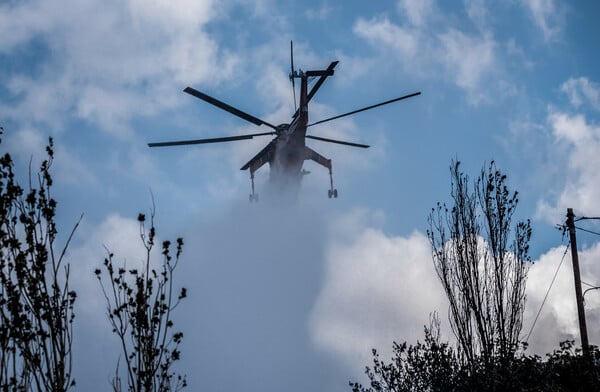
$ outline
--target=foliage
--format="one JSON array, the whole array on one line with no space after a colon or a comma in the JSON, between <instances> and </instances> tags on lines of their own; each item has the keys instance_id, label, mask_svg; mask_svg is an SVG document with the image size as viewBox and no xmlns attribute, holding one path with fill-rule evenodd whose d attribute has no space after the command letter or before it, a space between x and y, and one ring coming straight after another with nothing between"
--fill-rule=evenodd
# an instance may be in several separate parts
<instances>
[{"instance_id":1,"label":"foliage","mask_svg":"<svg viewBox=\"0 0 600 392\"><path fill-rule=\"evenodd\" d=\"M502 359L495 357L490 360L478 355L471 364L461 363L456 349L447 343L440 343L439 334L432 333L430 328L425 328L425 342L412 345L393 343L394 351L390 364L383 361L373 349L373 368L367 367L365 372L370 381L370 387L365 387L356 381L350 383L353 392L366 392L451 391L456 392L479 391L483 392L520 391L540 392L553 391L591 391L600 390L600 351L593 345L589 359L582 355L582 350L574 346L573 341L561 342L560 348L546 355L546 361L535 355L526 355L523 350L510 359Z\"/></svg>"},{"instance_id":2,"label":"foliage","mask_svg":"<svg viewBox=\"0 0 600 392\"><path fill-rule=\"evenodd\" d=\"M366 373L370 381L370 388L365 388L357 382L351 383L353 392L413 391L435 391L446 390L446 386L454 384L453 378L458 374L459 364L453 348L446 343L440 343L439 322L437 316L433 316L430 326L424 328L425 336L425 341L410 346L405 342L399 344L394 341L392 362L388 364L381 360L376 349L372 349L374 365L372 369L366 367Z\"/></svg>"},{"instance_id":3,"label":"foliage","mask_svg":"<svg viewBox=\"0 0 600 392\"><path fill-rule=\"evenodd\" d=\"M460 162L454 162L451 168L453 205L450 209L444 204L438 203L429 216L430 229L428 234L433 250L434 265L450 303L450 323L457 340L457 348L440 341L438 318L434 318L425 330L425 340L414 345L394 342L391 362L387 363L373 349L373 366L365 369L370 382L367 388L357 382L349 382L353 392L448 391L600 391L600 352L597 347L591 347L589 356L583 355L581 349L574 346L573 341L567 341L543 359L539 356L525 354L527 346L518 342L525 297L524 293L529 259L528 249L531 232L529 221L519 223L511 230L511 220L518 203L517 192L510 193L506 185L506 177L491 163L487 171L483 170L471 188L468 176L460 171ZM515 236L509 241L511 231Z\"/></svg>"},{"instance_id":4,"label":"foliage","mask_svg":"<svg viewBox=\"0 0 600 392\"><path fill-rule=\"evenodd\" d=\"M590 346L590 351L589 356L583 355L582 347L576 347L573 340L560 342L560 347L547 355L547 360L545 372L540 376L548 378L551 383L547 386L560 390L587 391L600 390L600 351L597 346Z\"/></svg>"},{"instance_id":5,"label":"foliage","mask_svg":"<svg viewBox=\"0 0 600 392\"><path fill-rule=\"evenodd\" d=\"M57 232L55 220L57 203L51 196L52 178L50 172L53 159L53 144L50 138L46 149L47 157L42 163L36 176L32 176L30 168L28 187L24 188L17 181L11 156L7 153L0 157L0 383L0 389L4 391L65 391L75 384L72 374L73 308L77 293L69 288L69 264L64 262L65 253L79 222L74 227L61 251L55 251Z\"/></svg>"},{"instance_id":6,"label":"foliage","mask_svg":"<svg viewBox=\"0 0 600 392\"><path fill-rule=\"evenodd\" d=\"M453 204L450 208L444 203L440 203L430 212L428 236L432 245L434 266L441 281L450 304L450 324L459 343L460 355L466 362L474 363L476 358L491 361L498 356L503 359L511 358L518 346L525 300L525 284L530 259L528 254L531 229L529 221L517 223L513 231L511 223L518 201L517 192L510 192L506 184L506 176L500 172L492 161L487 171L483 169L472 187L467 175L460 171L460 162L456 161L451 165L451 193Z\"/></svg>"},{"instance_id":7,"label":"foliage","mask_svg":"<svg viewBox=\"0 0 600 392\"><path fill-rule=\"evenodd\" d=\"M150 222L150 229L146 231L145 216L141 214L137 217L140 224L140 236L146 250L143 266L139 269L129 269L125 266L115 266L114 255L110 252L103 262L108 285L104 285L101 269L96 269L95 273L99 281L107 303L108 318L115 334L119 337L127 376L128 390L133 392L168 391L176 391L186 387L186 378L172 371L172 364L180 358L179 346L183 338L183 333L179 332L172 333L173 324L172 312L186 295L186 289L182 288L176 297L173 291L173 275L183 247L183 239L177 238L175 258L171 254L171 242L166 240L162 244L162 262L158 268L152 267L151 256L155 243L156 235L153 213ZM118 363L113 385L115 391L122 391L120 372Z\"/></svg>"}]
</instances>

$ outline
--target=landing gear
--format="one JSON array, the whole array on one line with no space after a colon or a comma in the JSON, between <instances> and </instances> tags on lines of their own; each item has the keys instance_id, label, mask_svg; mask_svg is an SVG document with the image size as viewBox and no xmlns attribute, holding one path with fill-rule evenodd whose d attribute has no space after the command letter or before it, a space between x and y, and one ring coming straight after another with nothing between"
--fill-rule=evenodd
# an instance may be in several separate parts
<instances>
[{"instance_id":1,"label":"landing gear","mask_svg":"<svg viewBox=\"0 0 600 392\"><path fill-rule=\"evenodd\" d=\"M338 193L337 189L334 189L333 184L331 165L329 168L330 182L330 188L328 191L328 197L331 198L336 198L338 197Z\"/></svg>"},{"instance_id":2,"label":"landing gear","mask_svg":"<svg viewBox=\"0 0 600 392\"><path fill-rule=\"evenodd\" d=\"M259 198L258 199L258 194L255 193L254 184L254 174L251 170L251 188L252 192L249 196L249 199L250 203L254 202L258 202Z\"/></svg>"},{"instance_id":3,"label":"landing gear","mask_svg":"<svg viewBox=\"0 0 600 392\"><path fill-rule=\"evenodd\" d=\"M305 160L309 159L314 161L320 165L325 167L329 170L330 182L330 188L328 191L328 198L338 198L338 191L334 188L333 184L332 167L332 161L326 158L310 148L305 145Z\"/></svg>"}]
</instances>

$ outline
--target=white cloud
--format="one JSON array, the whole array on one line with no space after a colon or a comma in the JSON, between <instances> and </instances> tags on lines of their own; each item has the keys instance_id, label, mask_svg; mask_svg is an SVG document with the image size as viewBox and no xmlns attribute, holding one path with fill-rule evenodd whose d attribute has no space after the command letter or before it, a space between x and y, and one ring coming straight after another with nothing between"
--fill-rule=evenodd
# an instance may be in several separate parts
<instances>
[{"instance_id":1,"label":"white cloud","mask_svg":"<svg viewBox=\"0 0 600 392\"><path fill-rule=\"evenodd\" d=\"M0 43L0 53L8 53L15 47L28 41L36 35L45 33L49 30L53 19L44 17L45 14L52 14L54 6L45 2L41 1L36 3L34 2L24 5L17 3L17 6L12 6L6 2L0 6L0 34L3 38Z\"/></svg>"},{"instance_id":2,"label":"white cloud","mask_svg":"<svg viewBox=\"0 0 600 392\"><path fill-rule=\"evenodd\" d=\"M456 84L460 87L472 93L472 99L478 100L482 95L478 91L485 76L493 70L496 63L496 60L494 52L496 43L490 36L469 36L462 32L457 30L452 29L439 36L443 51L442 49L443 60L454 78Z\"/></svg>"},{"instance_id":3,"label":"white cloud","mask_svg":"<svg viewBox=\"0 0 600 392\"><path fill-rule=\"evenodd\" d=\"M486 31L486 22L488 18L488 10L486 6L486 0L465 0L463 3L469 17L472 22L482 31Z\"/></svg>"},{"instance_id":4,"label":"white cloud","mask_svg":"<svg viewBox=\"0 0 600 392\"><path fill-rule=\"evenodd\" d=\"M145 260L145 249L140 238L140 224L136 219L124 217L118 214L109 214L104 220L96 225L85 224L76 237L81 238L71 250L70 257L74 260L82 260L81 263L86 263L88 268L97 265L101 265L102 259L106 256L105 248L115 253L115 261L120 263L125 261L132 266L138 265Z\"/></svg>"},{"instance_id":5,"label":"white cloud","mask_svg":"<svg viewBox=\"0 0 600 392\"><path fill-rule=\"evenodd\" d=\"M365 39L385 57L387 64L391 59L401 64L405 71L422 78L439 78L451 81L465 92L470 103L477 104L487 100L492 90L499 95L510 95L514 90L509 82L502 77L502 62L497 52L500 47L491 33L484 28L485 8L481 5L477 6L473 5L467 10L475 23L480 25L480 32L468 33L453 26L451 18L436 12L432 3L417 5L413 2L407 1L398 4L400 8L406 12L412 22L409 28L392 23L386 16L368 20L360 19L355 23L353 30L356 35ZM426 17L435 18L438 23L434 26L426 25L422 18Z\"/></svg>"},{"instance_id":6,"label":"white cloud","mask_svg":"<svg viewBox=\"0 0 600 392\"><path fill-rule=\"evenodd\" d=\"M522 0L523 5L528 9L535 24L541 31L545 40L550 41L556 39L562 30L562 15L555 3L555 0Z\"/></svg>"},{"instance_id":7,"label":"white cloud","mask_svg":"<svg viewBox=\"0 0 600 392\"><path fill-rule=\"evenodd\" d=\"M600 173L597 169L600 165L600 126L588 122L582 114L572 115L552 110L548 117L548 122L552 130L555 143L560 146L560 152L566 156L560 159L564 162L563 179L556 179L556 183L560 184L561 188L555 190L558 194L555 201L544 200L539 203L537 214L553 223L563 218L567 207L573 208L576 215L591 215L595 216L598 212L598 200L600 196Z\"/></svg>"},{"instance_id":8,"label":"white cloud","mask_svg":"<svg viewBox=\"0 0 600 392\"><path fill-rule=\"evenodd\" d=\"M24 127L15 132L8 132L5 143L8 149L17 163L16 167L26 167L31 160L32 170L36 170L42 160L46 159L45 149L49 141L48 136L35 127ZM71 151L55 140L54 145L53 178L59 182L69 184L74 184L97 185L97 179L95 175L76 151Z\"/></svg>"},{"instance_id":9,"label":"white cloud","mask_svg":"<svg viewBox=\"0 0 600 392\"><path fill-rule=\"evenodd\" d=\"M580 343L578 318L577 314L571 256L571 252L563 246L551 249L540 257L530 269L527 286L527 301L523 327L522 336L526 337L531 328L555 273L564 256L563 262L533 330L529 340L531 352L542 354L549 352L557 347L559 342L568 339L573 339ZM600 285L600 264L593 261L600 259L600 243L596 243L593 247L579 251L579 256L582 281L592 284ZM600 308L600 291L589 291L585 297L585 306L589 340L591 344L597 344L600 340L600 329L592 327L600 322L599 312Z\"/></svg>"},{"instance_id":10,"label":"white cloud","mask_svg":"<svg viewBox=\"0 0 600 392\"><path fill-rule=\"evenodd\" d=\"M415 232L406 237L389 235L380 229L384 216L380 213L356 209L337 219L330 227L337 230L331 233L325 252L325 277L311 315L311 337L317 347L341 361L355 373L371 361L370 350L376 347L386 359L390 354L392 340L413 343L423 339L423 326L428 324L429 314L437 310L441 315L443 339L454 343L454 337L450 331L446 315L448 303L433 266L429 241L422 233ZM529 339L529 353L545 354L558 347L558 343L566 339L578 339L579 334L573 284L573 277L569 251ZM526 287L527 299L523 320L522 339L527 337L557 267L565 252L565 247L556 247L540 256L530 268ZM583 282L600 285L600 264L592 262L600 257L600 243L579 252ZM599 322L600 292L590 291L586 296L586 308L589 326ZM600 339L600 330L589 328L590 342L595 343Z\"/></svg>"},{"instance_id":11,"label":"white cloud","mask_svg":"<svg viewBox=\"0 0 600 392\"><path fill-rule=\"evenodd\" d=\"M430 246L426 236L416 232L407 237L390 236L378 228L381 215L363 210L353 210L330 226L336 229L326 251L325 281L313 309L311 327L313 340L319 348L339 358L357 371L370 361L370 349L375 348L389 354L392 341L405 341L414 342L423 337L423 326L429 323L429 314L435 310L445 313L447 306L431 260Z\"/></svg>"},{"instance_id":12,"label":"white cloud","mask_svg":"<svg viewBox=\"0 0 600 392\"><path fill-rule=\"evenodd\" d=\"M97 123L99 127L118 139L123 140L131 139L133 133L123 121L132 113L141 114L147 114L148 107L139 105L137 101L138 95L134 92L129 92L118 89L112 89L101 86L93 85L88 85L80 91L76 111L79 117L87 120L92 123Z\"/></svg>"},{"instance_id":13,"label":"white cloud","mask_svg":"<svg viewBox=\"0 0 600 392\"><path fill-rule=\"evenodd\" d=\"M91 186L98 190L99 181L96 175L86 163L79 153L70 150L61 145L55 145L55 159L54 164L56 168L55 178L59 181L68 184L80 186L80 185Z\"/></svg>"},{"instance_id":14,"label":"white cloud","mask_svg":"<svg viewBox=\"0 0 600 392\"><path fill-rule=\"evenodd\" d=\"M16 119L22 123L27 125L43 123L54 129L61 129L65 122L64 113L70 111L74 97L74 93L71 89L71 81L63 75L54 75L51 77L44 76L40 79L36 79L28 75L17 75L10 78L8 82L8 90L19 99L11 104L0 104L0 110L9 118Z\"/></svg>"},{"instance_id":15,"label":"white cloud","mask_svg":"<svg viewBox=\"0 0 600 392\"><path fill-rule=\"evenodd\" d=\"M394 55L403 58L407 57L410 58L415 56L418 45L417 37L414 32L403 28L389 21L386 17L372 19L368 21L361 18L355 24L353 28L354 33L366 39L374 46L383 44L390 49L395 51Z\"/></svg>"},{"instance_id":16,"label":"white cloud","mask_svg":"<svg viewBox=\"0 0 600 392\"><path fill-rule=\"evenodd\" d=\"M155 21L162 28L173 30L178 30L180 27L172 23L186 23L190 29L197 24L203 24L209 21L216 16L215 1L207 0L200 1L186 0L180 0L176 1L168 0L153 0L149 1L139 0L131 0L129 5L134 21L145 20Z\"/></svg>"},{"instance_id":17,"label":"white cloud","mask_svg":"<svg viewBox=\"0 0 600 392\"><path fill-rule=\"evenodd\" d=\"M425 24L426 20L430 17L433 11L434 5L434 0L399 0L397 4L399 11L405 14L410 22L414 25L419 26Z\"/></svg>"},{"instance_id":18,"label":"white cloud","mask_svg":"<svg viewBox=\"0 0 600 392\"><path fill-rule=\"evenodd\" d=\"M192 83L203 81L215 83L229 76L237 63L237 57L220 49L204 30L204 26L218 15L218 8L214 1L146 2L134 0L128 2L93 2L60 4L35 1L2 7L0 14L5 23L0 23L2 30L13 39L3 40L0 50L10 55L13 50L36 39L45 49L38 54L43 57L43 65L34 74L10 75L9 87L12 93L19 98L17 108L11 112L13 117L26 118L33 113L35 121L51 121L58 116L64 116L72 110L83 119L100 123L100 128L109 132L122 133L127 127L122 124L132 116L149 114L173 105L173 94L179 94L178 88L165 89L164 83Z\"/></svg>"},{"instance_id":19,"label":"white cloud","mask_svg":"<svg viewBox=\"0 0 600 392\"><path fill-rule=\"evenodd\" d=\"M140 238L140 226L136 220L123 217L117 214L109 214L103 221L92 226L84 220L82 224L75 234L74 240L67 252L67 260L71 266L71 277L70 284L78 293L77 307L76 311L79 317L86 321L88 327L96 326L99 330L108 329L108 322L104 315L105 302L101 293L101 289L94 274L95 268L103 268L103 259L108 256L107 249L115 255L114 260L116 265L123 265L123 263L132 268L138 268L144 259L145 251Z\"/></svg>"},{"instance_id":20,"label":"white cloud","mask_svg":"<svg viewBox=\"0 0 600 392\"><path fill-rule=\"evenodd\" d=\"M594 110L600 111L600 86L587 78L588 77L581 77L577 78L571 78L562 84L560 88L563 93L568 94L571 104L577 108L584 104L589 104Z\"/></svg>"},{"instance_id":21,"label":"white cloud","mask_svg":"<svg viewBox=\"0 0 600 392\"><path fill-rule=\"evenodd\" d=\"M34 155L43 152L48 140L49 139L43 137L42 133L37 129L30 127L25 127L17 132L8 132L6 142L8 151L25 161L29 159Z\"/></svg>"},{"instance_id":22,"label":"white cloud","mask_svg":"<svg viewBox=\"0 0 600 392\"><path fill-rule=\"evenodd\" d=\"M76 381L80 388L89 391L103 391L113 376L120 353L120 345L117 337L112 331L107 315L107 305L94 271L97 267L102 270L103 283L110 293L110 286L102 261L108 256L107 250L114 253L114 265L118 267L124 266L128 269L143 267L146 257L146 250L140 238L140 226L136 219L112 213L99 222L89 222L84 218L74 237L66 255L66 261L70 263L69 287L77 292L77 300L75 304L75 312L73 354ZM161 241L157 236L155 250L150 262L156 266L161 259L160 251Z\"/></svg>"},{"instance_id":23,"label":"white cloud","mask_svg":"<svg viewBox=\"0 0 600 392\"><path fill-rule=\"evenodd\" d=\"M333 11L333 7L330 6L326 0L317 8L308 8L305 12L307 19L312 20L325 20L331 13Z\"/></svg>"},{"instance_id":24,"label":"white cloud","mask_svg":"<svg viewBox=\"0 0 600 392\"><path fill-rule=\"evenodd\" d=\"M220 17L226 4L210 0L169 2L163 1L91 1L74 3L60 0L51 5L43 1L33 0L0 6L0 34L5 37L0 44L0 53L20 61L32 61L19 66L0 70L0 78L6 81L6 99L0 102L0 110L7 120L13 120L22 129L37 129L63 136L57 144L57 179L78 186L96 185L103 174L91 175L90 170L95 162L85 164L70 141L75 132L104 132L103 140L116 142L106 151L118 160L107 160L112 164L125 163L112 174L129 176L132 181L144 181L159 165L152 165L147 150L140 151L144 138L138 134L148 129L134 129L134 121L143 121L186 102L181 93L182 86L202 83L215 85L230 77L238 66L239 56L221 48L205 30L208 23Z\"/></svg>"},{"instance_id":25,"label":"white cloud","mask_svg":"<svg viewBox=\"0 0 600 392\"><path fill-rule=\"evenodd\" d=\"M145 265L146 257L146 249L140 237L140 225L137 219L125 217L115 213L110 213L100 222L91 224L84 218L74 237L66 255L66 259L70 264L71 277L70 284L78 293L77 312L91 326L96 324L88 318L95 320L101 317L102 323L97 329L105 329L108 324L103 312L105 300L101 293L101 289L94 272L95 268L100 268L105 276L103 261L111 251L114 255L113 259L115 266L126 266L126 268L141 268ZM158 266L162 257L160 253L162 241L157 234L155 241L155 248L151 257L152 266ZM146 238L150 223L150 216L146 213Z\"/></svg>"}]
</instances>

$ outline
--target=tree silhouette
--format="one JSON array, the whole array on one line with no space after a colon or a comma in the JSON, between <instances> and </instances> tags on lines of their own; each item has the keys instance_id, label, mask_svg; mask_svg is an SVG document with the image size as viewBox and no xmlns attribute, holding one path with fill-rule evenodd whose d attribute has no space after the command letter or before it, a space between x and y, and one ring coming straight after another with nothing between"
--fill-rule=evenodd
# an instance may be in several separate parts
<instances>
[{"instance_id":1,"label":"tree silhouette","mask_svg":"<svg viewBox=\"0 0 600 392\"><path fill-rule=\"evenodd\" d=\"M460 163L456 160L451 167L451 194L453 202L449 208L445 203L438 203L429 216L430 227L428 234L433 250L434 264L450 304L450 324L459 344L462 354L467 362L473 362L480 353L484 360L490 360L494 357L510 358L518 347L525 301L525 286L530 259L528 254L531 231L530 221L518 222L513 231L512 218L518 203L518 192L510 192L506 184L506 176L500 172L492 161L487 170L483 169L472 187L467 175L460 171Z\"/></svg>"},{"instance_id":2,"label":"tree silhouette","mask_svg":"<svg viewBox=\"0 0 600 392\"><path fill-rule=\"evenodd\" d=\"M65 253L79 223L75 225L62 249L58 252L55 248L57 232L55 220L57 203L51 196L52 178L50 172L53 159L53 143L51 137L46 148L47 157L42 163L36 176L29 171L28 187L24 188L17 181L14 170L14 163L9 153L4 154L0 159L0 386L1 391L65 391L75 384L72 374L73 308L77 293L69 288L69 264L64 261Z\"/></svg>"},{"instance_id":3,"label":"tree silhouette","mask_svg":"<svg viewBox=\"0 0 600 392\"><path fill-rule=\"evenodd\" d=\"M154 225L154 212L152 212L149 231L145 225L146 217L142 213L137 217L140 224L140 236L146 251L143 264L138 268L127 269L126 265L116 266L113 253L109 252L103 263L108 285L104 283L102 269L96 269L95 273L99 281L107 303L107 314L113 331L118 337L120 342L125 371L127 375L127 390L132 392L177 391L186 386L186 377L175 373L172 369L173 363L180 359L179 346L183 338L183 332L173 332L172 312L186 295L186 289L182 287L177 296L174 292L173 277L183 246L183 239L177 238L175 256L171 255L171 242L166 240L162 244L162 261L159 266L154 267L151 258L156 238L156 231ZM122 391L122 380L119 360L113 382L114 391Z\"/></svg>"},{"instance_id":4,"label":"tree silhouette","mask_svg":"<svg viewBox=\"0 0 600 392\"><path fill-rule=\"evenodd\" d=\"M382 361L377 351L373 349L373 365L364 371L370 381L367 387L357 382L349 382L353 392L450 391L540 391L585 391L600 390L600 352L596 346L591 347L589 358L582 355L582 350L569 341L560 343L560 347L545 357L526 355L526 344L518 342L525 297L524 292L529 260L528 249L531 232L529 221L517 223L513 230L511 223L518 201L516 192L511 193L506 186L506 177L491 163L487 170L483 170L471 188L468 177L460 171L460 162L454 162L451 167L453 204L450 208L440 202L429 216L430 229L428 235L432 245L434 264L450 303L450 322L458 342L458 347L440 341L438 317L433 317L425 331L425 341L414 344L394 342L391 362Z\"/></svg>"},{"instance_id":5,"label":"tree silhouette","mask_svg":"<svg viewBox=\"0 0 600 392\"><path fill-rule=\"evenodd\" d=\"M424 342L418 342L414 345L409 345L405 342L401 343L393 342L393 353L392 362L388 364L381 360L377 351L373 348L373 368L366 367L366 373L370 381L370 387L366 388L356 382L350 382L353 392L416 391L439 391L452 390L458 383L457 379L460 374L460 363L452 346L440 341L440 323L437 314L432 314L429 327L424 327L425 338Z\"/></svg>"},{"instance_id":6,"label":"tree silhouette","mask_svg":"<svg viewBox=\"0 0 600 392\"><path fill-rule=\"evenodd\" d=\"M421 392L425 391L456 392L509 392L526 391L530 392L595 391L600 390L600 352L596 346L590 347L590 357L583 356L581 348L575 348L572 341L561 342L559 348L546 355L544 359L536 355L530 355L520 352L510 359L493 358L487 359L477 355L472 363L466 363L460 359L456 349L447 343L440 342L439 336L431 326L425 329L425 340L412 345L405 343L394 343L392 359L389 363L379 358L378 352L374 350L373 366L365 368L370 384L366 387L357 382L349 382L353 392Z\"/></svg>"}]
</instances>

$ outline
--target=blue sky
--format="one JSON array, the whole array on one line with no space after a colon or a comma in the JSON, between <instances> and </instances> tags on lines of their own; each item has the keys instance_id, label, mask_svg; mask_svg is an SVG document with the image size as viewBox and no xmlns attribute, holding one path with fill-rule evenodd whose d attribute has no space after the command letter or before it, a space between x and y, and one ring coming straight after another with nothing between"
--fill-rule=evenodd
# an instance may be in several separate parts
<instances>
[{"instance_id":1,"label":"blue sky","mask_svg":"<svg viewBox=\"0 0 600 392\"><path fill-rule=\"evenodd\" d=\"M600 216L600 124L600 75L597 46L599 5L593 1L528 0L443 2L410 0L366 2L243 0L46 2L33 0L0 3L0 121L6 131L0 149L12 152L24 175L31 155L39 162L49 135L56 144L55 174L60 224L65 234L81 213L86 215L69 255L79 291L77 354L76 377L81 390L106 390L117 355L116 343L103 319L104 308L92 272L104 256L104 244L129 263L141 259L135 217L156 202L158 234L165 239L183 236L186 241L180 274L190 293L175 322L186 332L181 369L189 374L191 390L346 390L347 380L360 378L373 346L388 351L393 340L417 340L431 311L439 310L444 324L447 306L433 270L426 234L428 210L437 202L449 199L449 162L458 158L472 178L492 158L509 177L510 186L520 191L519 219L531 218L534 231L524 334L528 331L567 244L553 226L562 223L568 206L579 216ZM420 90L423 95L313 128L312 134L370 144L370 149L362 150L312 141L309 146L333 160L334 179L341 198L329 201L327 171L309 162L296 205L285 206L269 204L268 167L256 173L260 204L248 204L249 174L238 169L269 141L268 137L226 144L149 150L147 142L222 136L268 131L245 122L181 92L189 85L275 124L287 122L294 110L289 78L289 41L294 40L296 68L320 69L339 59L339 65L311 102L309 117L313 121ZM565 338L578 338L571 269L567 257L530 340L532 351L543 353ZM600 285L599 236L579 231L583 281ZM600 292L586 294L590 341L599 344ZM580 226L599 232L600 224L588 220Z\"/></svg>"}]
</instances>

